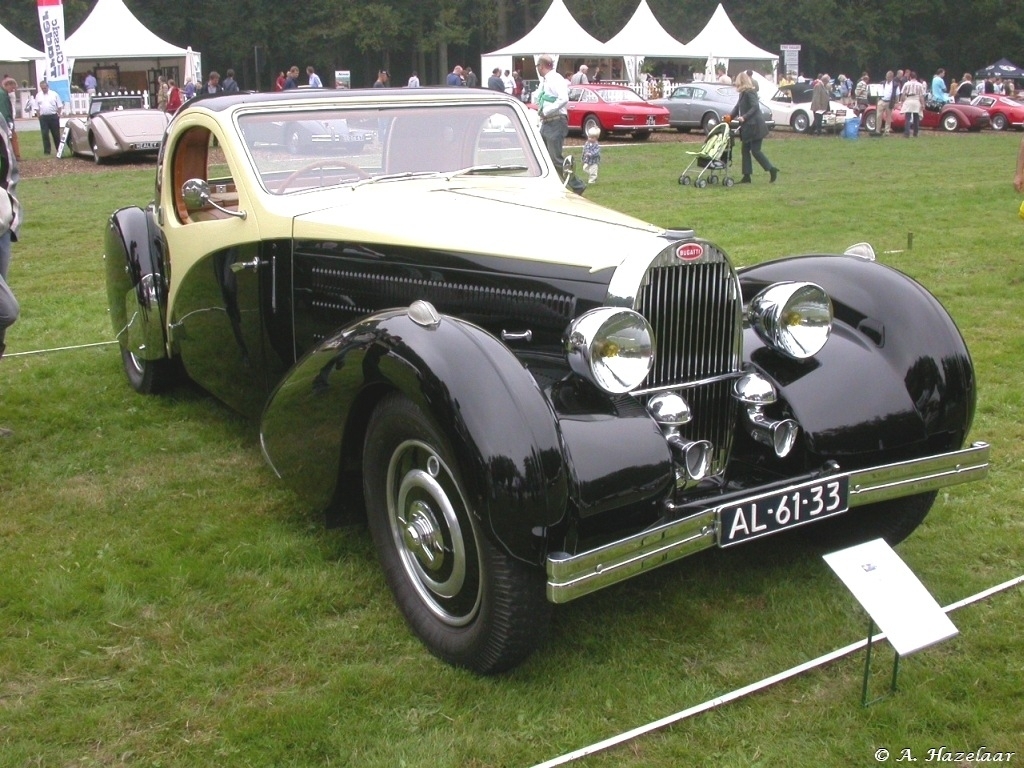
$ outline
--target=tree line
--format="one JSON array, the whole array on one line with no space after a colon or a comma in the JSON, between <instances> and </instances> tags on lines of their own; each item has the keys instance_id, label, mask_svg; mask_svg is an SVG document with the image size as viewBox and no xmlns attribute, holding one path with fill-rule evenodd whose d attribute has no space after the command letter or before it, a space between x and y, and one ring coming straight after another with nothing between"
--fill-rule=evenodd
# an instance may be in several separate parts
<instances>
[{"instance_id":1,"label":"tree line","mask_svg":"<svg viewBox=\"0 0 1024 768\"><path fill-rule=\"evenodd\" d=\"M391 71L393 84L403 84L411 71L417 70L424 84L439 84L456 63L478 67L480 56L517 40L532 29L552 0L341 0L308 0L300 5L273 0L236 0L230 3L210 3L206 0L124 0L128 8L153 32L169 42L203 52L203 69L235 69L244 88L269 90L278 71L309 65L328 75L336 69L351 70L353 86L370 86L380 69ZM928 76L941 66L954 78L1003 58L1024 58L1024 7L1013 0L914 0L791 0L783 5L773 0L734 0L723 3L734 24L751 42L768 51L779 52L782 44L800 44L800 69L809 76L822 71L856 77L864 70L880 81L887 69L910 68ZM566 6L584 29L601 41L617 33L634 13L638 0L565 0ZM648 0L649 6L666 31L684 43L692 39L709 20L719 0ZM42 48L35 0L6 0L0 23L28 44ZM95 0L64 0L65 25L70 35L92 10Z\"/></svg>"}]
</instances>

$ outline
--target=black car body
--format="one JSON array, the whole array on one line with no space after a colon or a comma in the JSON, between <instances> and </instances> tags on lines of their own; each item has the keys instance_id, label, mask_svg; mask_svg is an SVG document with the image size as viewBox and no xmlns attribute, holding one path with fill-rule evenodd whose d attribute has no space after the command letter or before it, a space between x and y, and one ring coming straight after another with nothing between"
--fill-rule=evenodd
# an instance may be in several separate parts
<instances>
[{"instance_id":1,"label":"black car body","mask_svg":"<svg viewBox=\"0 0 1024 768\"><path fill-rule=\"evenodd\" d=\"M941 487L982 477L989 467L986 444L965 445L976 404L972 359L955 325L934 297L915 281L876 262L863 244L850 254L808 254L738 270L719 247L688 230L657 227L593 204L565 189L524 104L498 92L466 89L379 90L211 97L186 106L171 123L159 161L155 203L116 211L108 223L105 251L110 310L129 381L142 393L170 386L177 365L212 394L260 421L262 449L274 472L311 506L337 517L365 514L390 587L409 625L438 657L488 674L522 661L543 635L549 608L702 549L733 546L798 526L839 542L884 536L894 544L920 524ZM258 123L279 124L284 117L377 124L374 140L357 156L268 152L246 132ZM518 226L495 230L489 222L514 219Z\"/></svg>"}]
</instances>

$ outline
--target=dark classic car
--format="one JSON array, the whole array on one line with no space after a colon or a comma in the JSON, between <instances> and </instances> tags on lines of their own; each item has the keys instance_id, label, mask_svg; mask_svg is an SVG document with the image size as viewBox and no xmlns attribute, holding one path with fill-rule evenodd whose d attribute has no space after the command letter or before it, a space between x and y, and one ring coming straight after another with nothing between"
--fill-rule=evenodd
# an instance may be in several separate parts
<instances>
[{"instance_id":1,"label":"dark classic car","mask_svg":"<svg viewBox=\"0 0 1024 768\"><path fill-rule=\"evenodd\" d=\"M156 158L163 135L171 116L161 110L145 108L143 96L138 94L111 94L94 96L90 102L88 115L84 118L72 117L66 123L68 134L67 143L73 154L92 158L97 164L107 159L129 156L150 155Z\"/></svg>"},{"instance_id":2,"label":"dark classic car","mask_svg":"<svg viewBox=\"0 0 1024 768\"><path fill-rule=\"evenodd\" d=\"M696 82L674 88L668 97L650 101L652 105L665 107L669 112L669 124L681 132L686 132L692 129L700 129L708 134L725 116L730 114L738 101L739 95L735 86L709 82ZM771 109L762 102L761 112L769 128L773 128L775 124Z\"/></svg>"},{"instance_id":3,"label":"dark classic car","mask_svg":"<svg viewBox=\"0 0 1024 768\"><path fill-rule=\"evenodd\" d=\"M687 229L656 226L598 206L566 189L524 104L482 88L297 91L207 98L186 104L169 127L158 163L155 202L114 212L106 226L105 257L110 312L129 382L143 394L171 387L180 369L217 398L260 421L262 450L274 473L313 509L327 510L329 522L364 515L393 595L408 624L434 654L453 664L490 674L517 665L542 640L552 603L563 603L703 549L732 547L797 528L833 544L883 537L896 544L925 519L939 488L983 477L988 468L988 445L965 443L975 410L975 376L963 338L938 301L909 277L876 262L870 246L860 244L846 254L813 254L737 269L720 247ZM250 140L255 128L298 119L378 127L361 154L340 158L319 143L280 153ZM517 221L496 234L492 221Z\"/></svg>"},{"instance_id":4,"label":"dark classic car","mask_svg":"<svg viewBox=\"0 0 1024 768\"><path fill-rule=\"evenodd\" d=\"M966 104L951 103L941 103L929 100L923 109L920 128L941 129L951 133L962 129L975 132L991 126L990 114L983 108ZM861 121L864 128L872 133L875 129L877 105L871 105L861 114ZM893 110L892 119L892 131L903 132L906 122L901 105L897 105Z\"/></svg>"}]
</instances>

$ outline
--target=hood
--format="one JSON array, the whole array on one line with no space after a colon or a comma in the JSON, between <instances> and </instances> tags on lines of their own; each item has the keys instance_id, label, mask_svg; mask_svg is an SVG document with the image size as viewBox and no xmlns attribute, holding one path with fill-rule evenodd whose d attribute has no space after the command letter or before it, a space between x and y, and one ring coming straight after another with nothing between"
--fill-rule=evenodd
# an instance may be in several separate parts
<instances>
[{"instance_id":1,"label":"hood","mask_svg":"<svg viewBox=\"0 0 1024 768\"><path fill-rule=\"evenodd\" d=\"M511 179L489 180L483 178L450 181L435 178L367 183L331 192L332 207L296 216L294 220L294 238L338 240L343 225L343 238L364 243L376 243L497 256L584 267L594 271L614 267L630 254L648 253L667 244L659 239L663 229L597 205L555 184L544 184L533 178L524 184Z\"/></svg>"}]
</instances>

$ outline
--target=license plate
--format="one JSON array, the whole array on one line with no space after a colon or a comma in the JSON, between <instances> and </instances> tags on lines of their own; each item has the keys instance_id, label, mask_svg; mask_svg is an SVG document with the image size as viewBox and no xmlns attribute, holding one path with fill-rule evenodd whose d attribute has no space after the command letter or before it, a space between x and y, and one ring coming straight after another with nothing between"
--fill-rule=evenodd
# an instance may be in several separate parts
<instances>
[{"instance_id":1,"label":"license plate","mask_svg":"<svg viewBox=\"0 0 1024 768\"><path fill-rule=\"evenodd\" d=\"M646 121L647 125L655 125L657 119L653 116L647 116Z\"/></svg>"},{"instance_id":2,"label":"license plate","mask_svg":"<svg viewBox=\"0 0 1024 768\"><path fill-rule=\"evenodd\" d=\"M140 142L135 145L138 150L148 150L159 149L161 143L157 142Z\"/></svg>"},{"instance_id":3,"label":"license plate","mask_svg":"<svg viewBox=\"0 0 1024 768\"><path fill-rule=\"evenodd\" d=\"M748 498L737 504L727 505L718 508L718 546L727 547L845 512L849 506L849 478L843 475L793 486L781 491Z\"/></svg>"}]
</instances>

